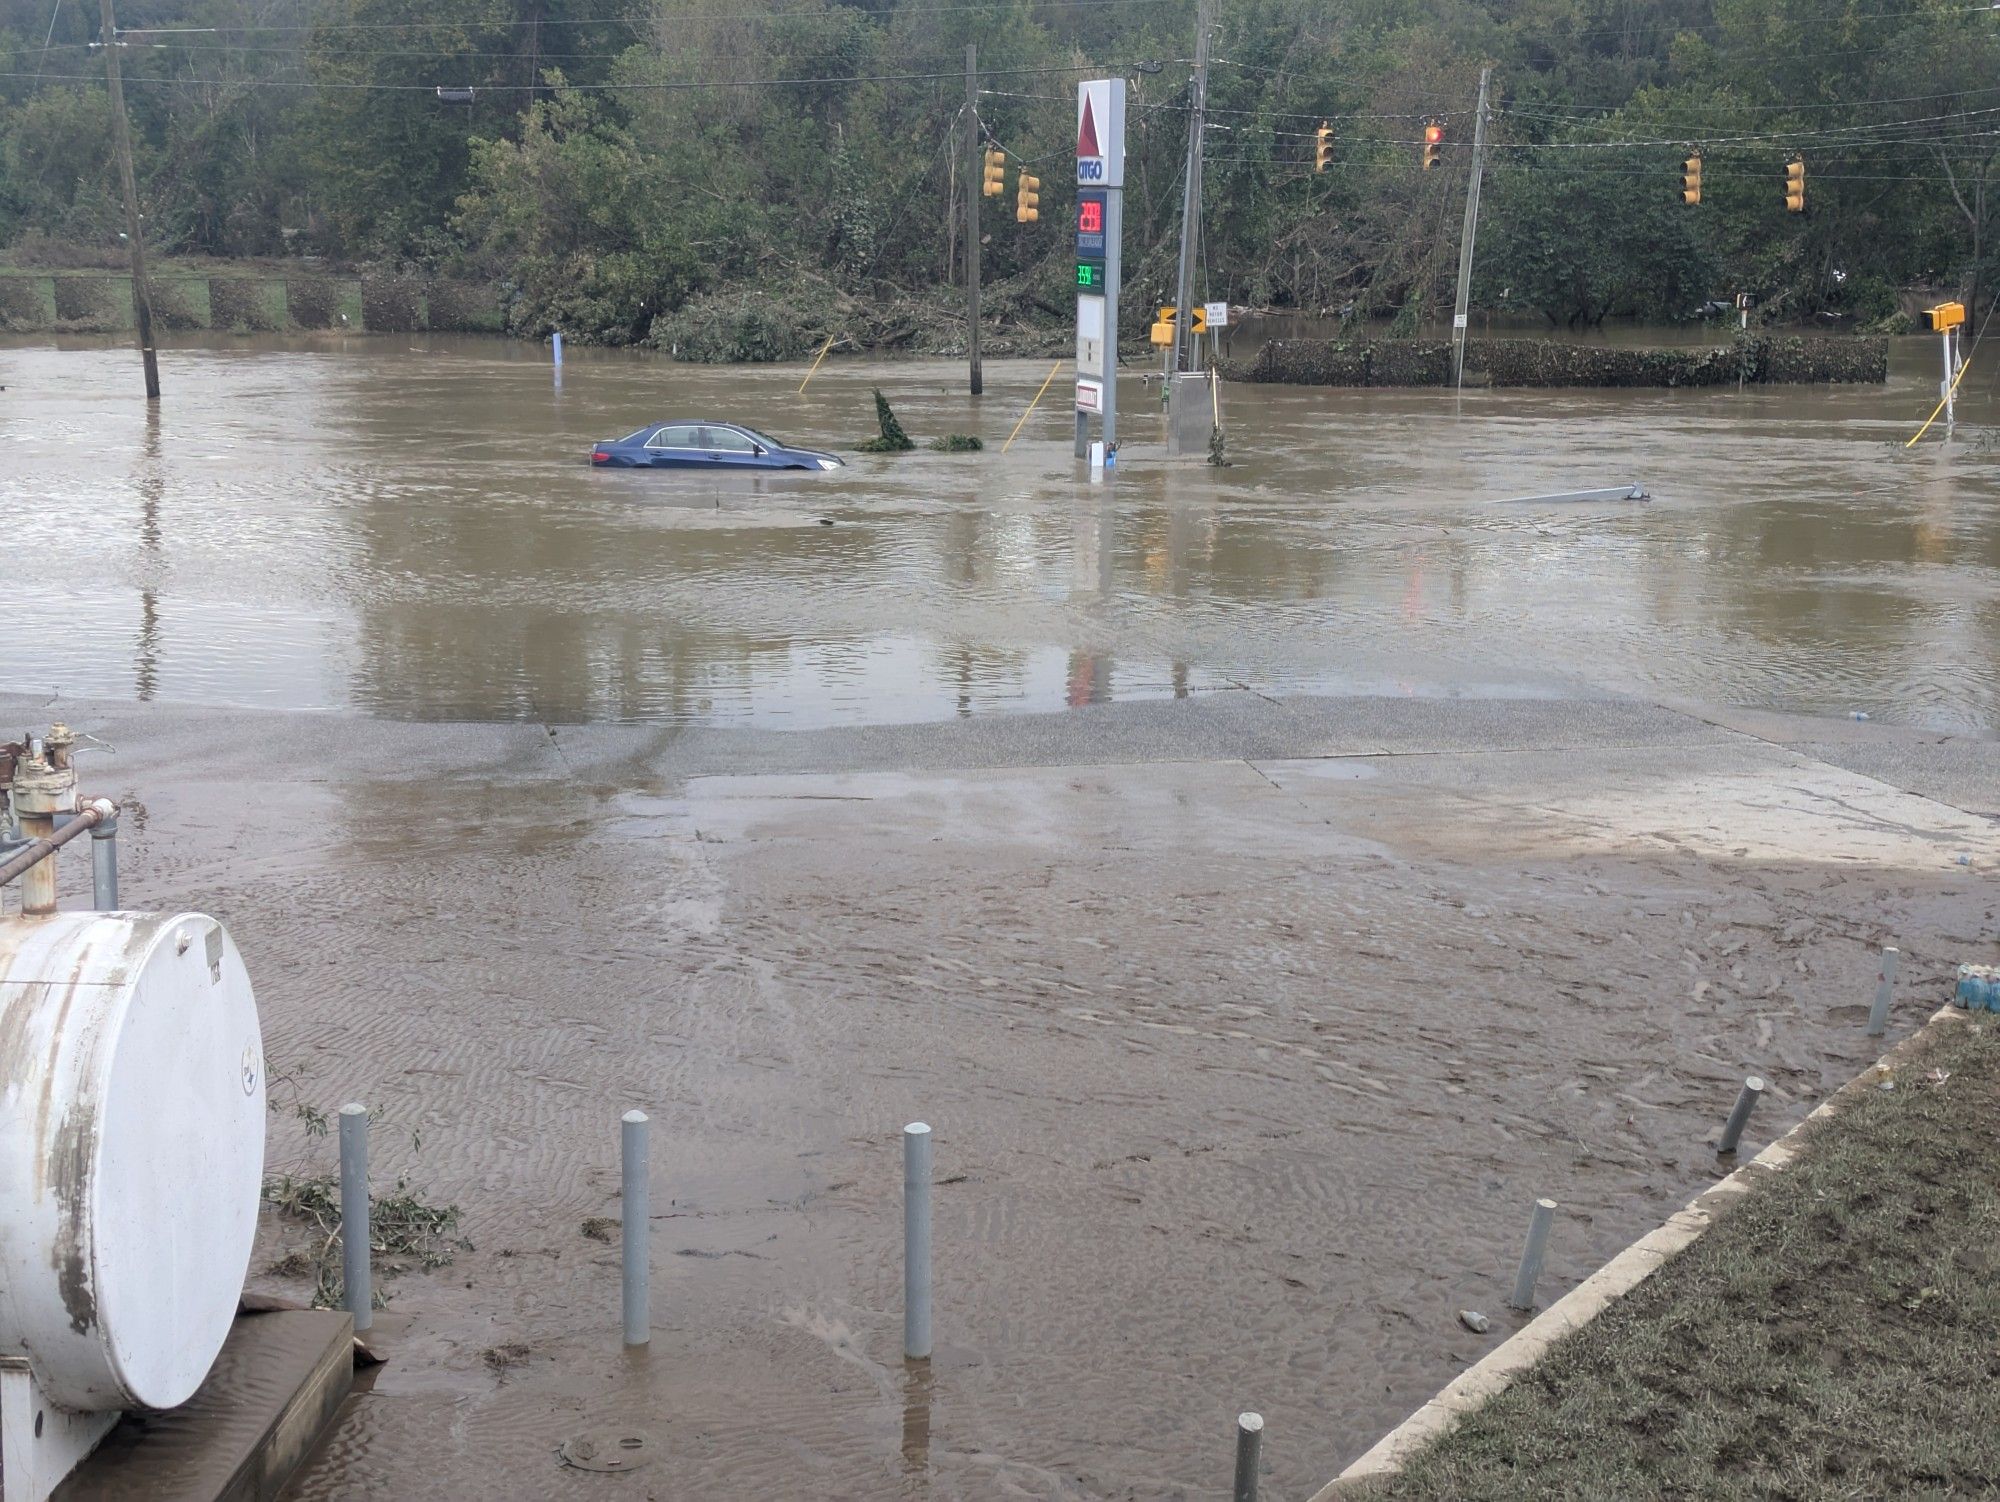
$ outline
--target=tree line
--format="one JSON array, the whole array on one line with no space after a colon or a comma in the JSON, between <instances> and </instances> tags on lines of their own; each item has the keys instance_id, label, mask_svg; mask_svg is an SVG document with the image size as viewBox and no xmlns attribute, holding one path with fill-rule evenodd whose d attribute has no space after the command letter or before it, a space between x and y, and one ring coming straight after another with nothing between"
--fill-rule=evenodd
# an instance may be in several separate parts
<instances>
[{"instance_id":1,"label":"tree line","mask_svg":"<svg viewBox=\"0 0 2000 1502\"><path fill-rule=\"evenodd\" d=\"M1017 225L1010 196L987 200L981 230L993 316L1030 325L1066 318L1073 275L1067 208L1076 79L1115 72L1131 80L1125 257L1138 300L1170 300L1196 20L1191 0L266 0L124 0L117 20L150 248L173 256L323 257L503 283L520 333L657 343L713 300L756 294L783 320L818 303L915 309L903 327L949 317L960 254L954 211L975 130L1044 183L1041 220ZM1419 323L1449 306L1481 65L1495 68L1475 304L1539 312L1555 324L1682 317L1742 289L1782 317L1888 321L1907 286L1991 302L2000 225L2000 10L1956 0L1227 0L1217 6L1198 285L1210 300ZM0 0L0 256L21 263L115 263L122 227L94 7ZM964 46L977 43L982 83L976 123L965 112ZM1783 209L1785 163L1806 162L1807 212ZM1445 130L1440 168L1419 168L1424 124ZM1681 202L1682 162L1702 157L1702 202ZM1315 131L1333 129L1331 161L1315 171Z\"/></svg>"}]
</instances>

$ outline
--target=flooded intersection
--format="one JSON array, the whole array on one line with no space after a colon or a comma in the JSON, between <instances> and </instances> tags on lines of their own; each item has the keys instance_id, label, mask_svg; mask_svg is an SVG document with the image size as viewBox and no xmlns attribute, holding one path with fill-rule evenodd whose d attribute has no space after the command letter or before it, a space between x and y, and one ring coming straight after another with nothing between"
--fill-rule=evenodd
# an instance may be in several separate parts
<instances>
[{"instance_id":1,"label":"flooded intersection","mask_svg":"<svg viewBox=\"0 0 2000 1502\"><path fill-rule=\"evenodd\" d=\"M1773 1080L1757 1134L1774 1134L1876 1052L1860 1029L1881 942L1906 949L1904 1029L1950 964L1993 955L1994 475L1961 458L1946 501L1899 489L1828 558L1833 491L1792 497L1816 525L1733 533L1724 497L1643 510L1525 517L1436 496L1417 409L1370 397L1329 443L1389 479L1323 495L1304 455L1180 475L1134 466L1100 495L1058 474L1053 431L972 506L939 481L980 461L916 456L921 482L850 471L830 486L704 496L620 487L501 431L453 440L409 389L374 410L394 440L319 403L307 472L349 467L352 495L239 465L237 511L163 422L152 541L130 479L40 471L70 511L41 535L79 619L6 663L11 720L64 715L118 747L90 773L127 805L129 899L221 914L253 964L271 1061L319 1105L364 1098L378 1111L380 1166L464 1207L474 1252L390 1283L386 1365L297 1492L311 1499L395 1495L417 1474L448 1495L588 1496L608 1483L558 1466L553 1447L580 1432L638 1426L663 1457L629 1483L656 1496L1208 1497L1224 1492L1233 1413L1263 1410L1271 1495L1303 1496L1482 1351L1454 1311L1499 1308L1532 1198L1561 1201L1549 1283L1565 1288L1710 1177L1712 1132L1744 1072ZM617 1349L617 1252L581 1227L618 1214L615 1118L633 1103L654 1113L655 1337L640 1361ZM900 1363L899 1126L920 1115L938 1130L938 1355L925 1379ZM1574 464L1503 457L1497 431L1476 427L1453 462L1494 495L1555 487ZM964 424L962 401L888 386L913 433ZM869 379L853 376L821 416L804 404L782 436L826 442ZM1721 701L1838 712L1866 690L1874 724L1727 711ZM325 1147L278 1118L271 1165L324 1165ZM1886 418L1850 473L1892 477ZM1698 712L1606 697L1617 675ZM468 507L470 464L516 476ZM1286 393L1322 421L1349 394Z\"/></svg>"}]
</instances>

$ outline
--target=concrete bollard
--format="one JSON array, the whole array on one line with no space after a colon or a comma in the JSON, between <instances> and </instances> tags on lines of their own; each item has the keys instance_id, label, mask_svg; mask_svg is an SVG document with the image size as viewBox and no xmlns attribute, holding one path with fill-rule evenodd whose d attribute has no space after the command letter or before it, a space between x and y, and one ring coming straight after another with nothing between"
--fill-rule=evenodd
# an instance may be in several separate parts
<instances>
[{"instance_id":1,"label":"concrete bollard","mask_svg":"<svg viewBox=\"0 0 2000 1502\"><path fill-rule=\"evenodd\" d=\"M1885 1031L1900 963L1900 950L1891 946L1883 948L1877 990L1867 1025L1867 1036L1881 1036Z\"/></svg>"},{"instance_id":2,"label":"concrete bollard","mask_svg":"<svg viewBox=\"0 0 2000 1502\"><path fill-rule=\"evenodd\" d=\"M924 1122L914 1122L904 1127L905 1267L905 1320L904 1351L907 1360L928 1360L932 1353L931 1183L933 1162L931 1128Z\"/></svg>"},{"instance_id":3,"label":"concrete bollard","mask_svg":"<svg viewBox=\"0 0 2000 1502\"><path fill-rule=\"evenodd\" d=\"M1236 1457L1232 1502L1257 1502L1261 1441L1264 1420L1259 1413L1242 1412L1237 1417Z\"/></svg>"},{"instance_id":4,"label":"concrete bollard","mask_svg":"<svg viewBox=\"0 0 2000 1502\"><path fill-rule=\"evenodd\" d=\"M1531 1222L1513 1293L1508 1301L1511 1307L1525 1312L1535 1308L1535 1290L1543 1265L1547 1243L1557 1205L1553 1199L1542 1198L1537 1200L1531 1215Z\"/></svg>"},{"instance_id":5,"label":"concrete bollard","mask_svg":"<svg viewBox=\"0 0 2000 1502\"><path fill-rule=\"evenodd\" d=\"M634 1108L623 1115L621 1130L621 1209L622 1295L624 1343L627 1347L647 1345L650 1339L649 1262L650 1231L648 1115Z\"/></svg>"},{"instance_id":6,"label":"concrete bollard","mask_svg":"<svg viewBox=\"0 0 2000 1502\"><path fill-rule=\"evenodd\" d=\"M339 1110L340 1190L344 1304L352 1316L355 1332L364 1332L372 1325L371 1210L368 1183L368 1111L362 1104L346 1103Z\"/></svg>"},{"instance_id":7,"label":"concrete bollard","mask_svg":"<svg viewBox=\"0 0 2000 1502\"><path fill-rule=\"evenodd\" d=\"M1765 1082L1761 1077L1749 1076L1745 1081L1725 1125L1717 1150L1719 1155L1735 1154L1741 1134L1765 1088Z\"/></svg>"},{"instance_id":8,"label":"concrete bollard","mask_svg":"<svg viewBox=\"0 0 2000 1502\"><path fill-rule=\"evenodd\" d=\"M94 907L100 911L116 911L119 906L117 846L117 818L113 815L91 829L91 841Z\"/></svg>"}]
</instances>

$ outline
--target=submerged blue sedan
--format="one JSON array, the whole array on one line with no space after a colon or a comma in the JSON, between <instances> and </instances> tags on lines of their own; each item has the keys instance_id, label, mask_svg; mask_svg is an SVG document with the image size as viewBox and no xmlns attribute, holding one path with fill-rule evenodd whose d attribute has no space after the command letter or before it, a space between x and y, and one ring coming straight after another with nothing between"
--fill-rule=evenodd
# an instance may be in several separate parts
<instances>
[{"instance_id":1,"label":"submerged blue sedan","mask_svg":"<svg viewBox=\"0 0 2000 1502\"><path fill-rule=\"evenodd\" d=\"M596 466L744 471L791 470L835 470L844 462L830 453L790 447L741 424L699 421L677 421L650 425L620 439L599 441L591 450L591 463Z\"/></svg>"}]
</instances>

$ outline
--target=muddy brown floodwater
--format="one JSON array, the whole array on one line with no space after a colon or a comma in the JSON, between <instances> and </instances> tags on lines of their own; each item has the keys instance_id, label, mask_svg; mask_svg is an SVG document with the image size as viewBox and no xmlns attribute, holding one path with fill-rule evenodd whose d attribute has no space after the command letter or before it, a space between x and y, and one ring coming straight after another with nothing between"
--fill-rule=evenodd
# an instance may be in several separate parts
<instances>
[{"instance_id":1,"label":"muddy brown floodwater","mask_svg":"<svg viewBox=\"0 0 2000 1502\"><path fill-rule=\"evenodd\" d=\"M1694 391L1440 393L1232 387L1224 393L1232 469L1159 462L1151 389L1128 377L1125 467L1109 486L1079 484L1059 385L1009 453L997 452L1048 367L996 363L977 403L954 364L827 365L801 398L798 369L702 369L619 353L572 351L558 392L543 351L494 339L376 336L338 341L221 340L165 355L167 395L156 427L130 399L135 356L123 345L0 347L0 497L6 513L10 609L61 615L62 631L7 641L0 684L398 716L752 723L776 727L914 720L1247 685L1263 691L1561 693L1606 689L1973 729L2000 720L2000 406L1990 354L1964 381L1959 442L1902 449L1935 398L1931 341L1899 340L1888 386ZM883 387L915 436L977 431L992 452L855 458L842 474L734 484L586 468L589 443L677 413L732 416L804 445L844 447L873 431L869 387ZM1632 480L1654 492L1648 505L1532 507L1492 501Z\"/></svg>"},{"instance_id":2,"label":"muddy brown floodwater","mask_svg":"<svg viewBox=\"0 0 2000 1502\"><path fill-rule=\"evenodd\" d=\"M144 421L126 348L0 349L0 514L6 515L0 725L64 719L116 748L86 764L86 790L120 799L125 900L220 915L252 968L279 1103L371 1105L377 1180L462 1206L473 1251L384 1281L383 1365L290 1493L294 1499L1214 1499L1227 1495L1234 1414L1265 1412L1266 1497L1297 1502L1521 1322L1502 1307L1533 1199L1560 1201L1544 1288L1566 1289L1720 1171L1711 1144L1743 1074L1771 1081L1746 1142L1768 1141L1880 1050L1862 1031L1881 944L1905 952L1893 1040L1941 1000L1952 966L2000 961L2000 481L1989 370L1974 372L1952 447L1900 449L1926 410L1927 347L1913 340L1886 389L1498 394L1229 389L1231 469L1165 466L1137 439L1111 482L1076 475L1061 413L1038 415L1009 454L861 459L837 476L726 485L588 470L585 446L658 414L719 411L816 446L861 436L878 383L916 436L975 429L998 446L1048 367L996 366L976 407L950 365L833 366L798 398L799 370L716 371L575 351L559 393L536 352L498 342L375 338L169 350L160 420ZM937 1356L926 1371L900 1361L900 1127L936 1128ZM654 1341L637 1357L619 1349L617 1117L635 1104L652 1113ZM1629 477L1658 496L1647 506L1520 507L1494 499ZM302 1229L267 1216L251 1282L293 1296ZM626 1478L564 1468L558 1445L638 1437L649 1464ZM273 1171L328 1171L330 1146L290 1112L272 1118Z\"/></svg>"}]
</instances>

